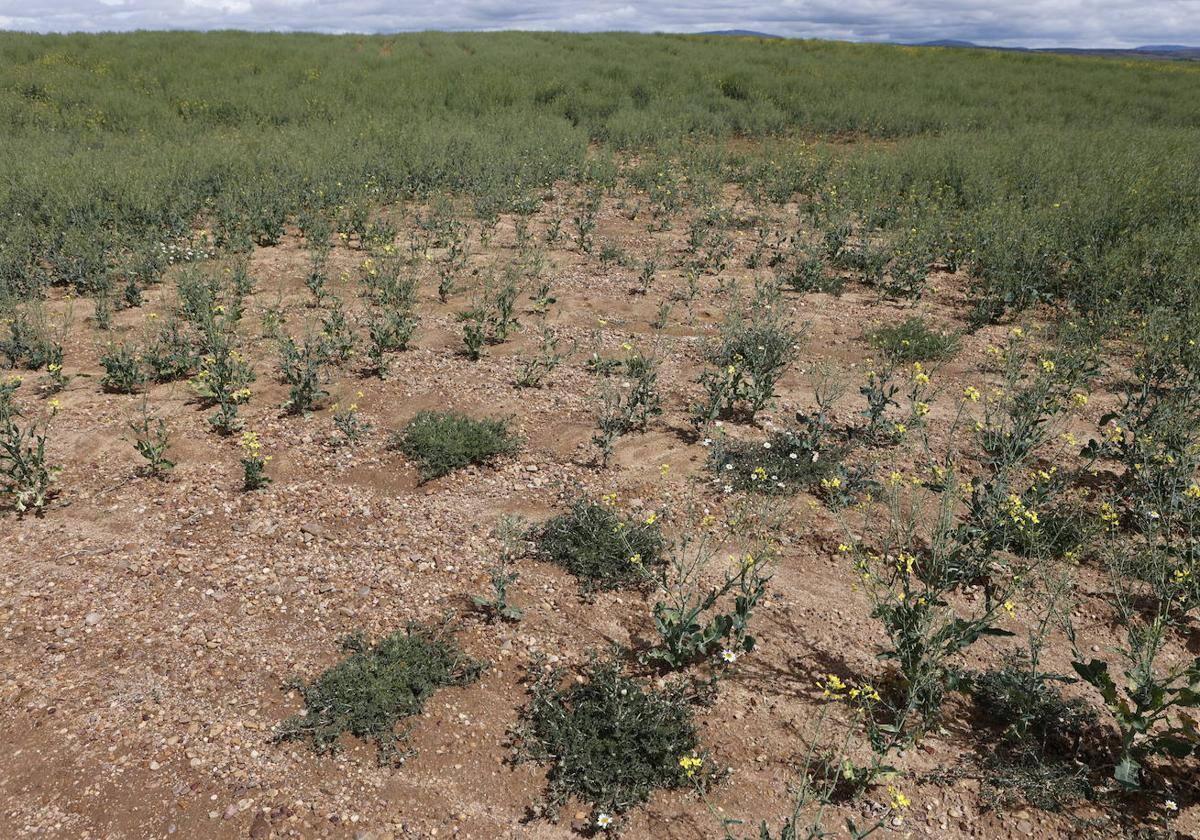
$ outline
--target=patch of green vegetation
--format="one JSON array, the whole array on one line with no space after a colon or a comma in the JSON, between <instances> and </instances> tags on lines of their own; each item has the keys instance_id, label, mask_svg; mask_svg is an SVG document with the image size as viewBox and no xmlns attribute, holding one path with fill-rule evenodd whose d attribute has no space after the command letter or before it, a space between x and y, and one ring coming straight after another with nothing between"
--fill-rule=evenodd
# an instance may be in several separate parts
<instances>
[{"instance_id":1,"label":"patch of green vegetation","mask_svg":"<svg viewBox=\"0 0 1200 840\"><path fill-rule=\"evenodd\" d=\"M959 344L958 334L943 328L939 329L930 326L922 316L913 316L898 324L880 327L866 334L867 340L892 364L909 364L915 362L939 361L949 358L957 351Z\"/></svg>"},{"instance_id":2,"label":"patch of green vegetation","mask_svg":"<svg viewBox=\"0 0 1200 840\"><path fill-rule=\"evenodd\" d=\"M1014 657L997 669L974 675L970 680L970 690L979 710L989 723L1000 727L999 742L985 750L984 768L986 772L984 798L994 807L1003 807L1021 799L1039 809L1057 811L1070 803L1091 796L1092 790L1088 768L1076 760L1086 735L1097 726L1098 718L1094 710L1080 699L1064 699L1051 682L1073 680L1043 673L1031 667L1028 657Z\"/></svg>"},{"instance_id":3,"label":"patch of green vegetation","mask_svg":"<svg viewBox=\"0 0 1200 840\"><path fill-rule=\"evenodd\" d=\"M574 502L570 511L549 520L542 528L538 541L541 553L576 577L585 591L633 587L646 583L646 571L663 563L664 541L658 523L624 517L611 507L581 497Z\"/></svg>"},{"instance_id":4,"label":"patch of green vegetation","mask_svg":"<svg viewBox=\"0 0 1200 840\"><path fill-rule=\"evenodd\" d=\"M842 454L837 447L828 444L811 428L798 430L783 430L772 433L766 441L747 441L721 437L711 442L708 464L718 482L739 491L750 491L768 494L793 494L811 486L838 466Z\"/></svg>"},{"instance_id":5,"label":"patch of green vegetation","mask_svg":"<svg viewBox=\"0 0 1200 840\"><path fill-rule=\"evenodd\" d=\"M655 789L684 787L692 783L703 763L696 756L698 741L692 712L680 689L651 690L623 673L619 662L594 658L584 670L582 682L571 681L563 685L564 671L536 665L530 699L517 730L523 759L550 765L546 802L551 815L571 797L593 805L596 814L616 815L646 801Z\"/></svg>"},{"instance_id":6,"label":"patch of green vegetation","mask_svg":"<svg viewBox=\"0 0 1200 840\"><path fill-rule=\"evenodd\" d=\"M396 744L405 736L396 734L395 727L399 721L421 713L428 698L440 687L469 684L478 678L486 664L467 657L443 629L412 624L405 630L392 633L371 647L359 636L351 636L343 643L350 656L321 674L315 681L308 685L298 682L293 686L303 694L306 712L282 722L275 740L307 740L318 754L334 751L343 732L376 742L381 765L403 761Z\"/></svg>"},{"instance_id":7,"label":"patch of green vegetation","mask_svg":"<svg viewBox=\"0 0 1200 840\"><path fill-rule=\"evenodd\" d=\"M497 419L475 420L459 412L422 411L418 414L399 432L394 434L390 444L418 464L422 482L436 479L468 465L483 463L495 456L515 451L520 444L509 428L507 420Z\"/></svg>"}]
</instances>

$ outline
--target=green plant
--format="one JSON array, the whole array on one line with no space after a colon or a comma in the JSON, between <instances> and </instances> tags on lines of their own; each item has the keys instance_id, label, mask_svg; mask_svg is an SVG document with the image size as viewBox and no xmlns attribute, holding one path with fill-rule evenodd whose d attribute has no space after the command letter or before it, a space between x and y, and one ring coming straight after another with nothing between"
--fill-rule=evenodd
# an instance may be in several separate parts
<instances>
[{"instance_id":1,"label":"green plant","mask_svg":"<svg viewBox=\"0 0 1200 840\"><path fill-rule=\"evenodd\" d=\"M61 468L52 466L48 463L45 449L49 425L48 420L40 423L33 421L24 426L19 422L23 415L11 398L16 385L11 381L0 387L0 477L3 481L3 494L11 499L14 509L21 515L31 510L40 515L53 495L53 484ZM56 401L51 400L51 418L56 410Z\"/></svg>"},{"instance_id":2,"label":"green plant","mask_svg":"<svg viewBox=\"0 0 1200 840\"><path fill-rule=\"evenodd\" d=\"M769 569L772 559L770 546L762 542L733 562L732 567L725 570L719 583L713 587L704 583L704 575L711 568L723 538L730 536L709 525L703 525L694 531L687 531L677 537L659 573L659 597L653 605L652 615L659 642L643 654L645 660L675 671L723 652L729 659L755 649L757 639L749 633L750 620L772 577Z\"/></svg>"},{"instance_id":3,"label":"green plant","mask_svg":"<svg viewBox=\"0 0 1200 840\"><path fill-rule=\"evenodd\" d=\"M357 402L351 402L347 407L336 403L331 407L334 427L342 436L340 442L349 445L356 443L372 429L372 425L362 419ZM356 393L356 399L361 399L363 395L361 391Z\"/></svg>"},{"instance_id":4,"label":"green plant","mask_svg":"<svg viewBox=\"0 0 1200 840\"><path fill-rule=\"evenodd\" d=\"M146 378L140 366L137 355L126 344L111 346L101 355L100 362L105 371L101 384L105 390L113 393L128 394L135 393L145 384Z\"/></svg>"},{"instance_id":5,"label":"green plant","mask_svg":"<svg viewBox=\"0 0 1200 840\"><path fill-rule=\"evenodd\" d=\"M201 359L200 368L191 381L192 388L207 405L217 405L217 411L209 417L209 423L220 434L231 434L241 428L241 422L238 417L238 406L248 400L251 395L249 384L254 380L254 373L245 357L233 348L227 336L219 333L214 336L207 355Z\"/></svg>"},{"instance_id":6,"label":"green plant","mask_svg":"<svg viewBox=\"0 0 1200 840\"><path fill-rule=\"evenodd\" d=\"M496 456L514 452L520 443L510 430L508 421L501 419L476 420L457 412L421 411L402 430L393 435L391 445L418 464L422 481L427 481L447 475L457 469L473 464L481 464Z\"/></svg>"},{"instance_id":7,"label":"green plant","mask_svg":"<svg viewBox=\"0 0 1200 840\"><path fill-rule=\"evenodd\" d=\"M489 568L489 577L492 589L488 596L472 596L472 602L476 607L486 612L489 616L507 621L519 621L524 615L524 611L509 602L508 596L509 587L518 580L519 574L511 569L516 559L524 553L524 529L520 520L514 517L502 517L496 528L496 537L501 545L497 558Z\"/></svg>"},{"instance_id":8,"label":"green plant","mask_svg":"<svg viewBox=\"0 0 1200 840\"><path fill-rule=\"evenodd\" d=\"M696 755L699 743L691 709L680 688L651 689L623 673L617 660L593 658L584 669L581 681L563 684L564 673L536 662L531 670L530 699L515 733L522 759L550 765L544 810L551 817L572 798L592 807L591 826L603 829L624 812L646 801L654 790L692 786L704 761Z\"/></svg>"},{"instance_id":9,"label":"green plant","mask_svg":"<svg viewBox=\"0 0 1200 840\"><path fill-rule=\"evenodd\" d=\"M287 337L280 341L279 348L281 378L290 386L288 399L283 407L290 413L297 414L311 411L329 393L322 388L323 367L328 363L328 348L323 338L310 336L305 338L303 345L298 345L293 338Z\"/></svg>"},{"instance_id":10,"label":"green plant","mask_svg":"<svg viewBox=\"0 0 1200 840\"><path fill-rule=\"evenodd\" d=\"M663 563L665 544L657 517L644 517L637 519L620 515L615 508L615 494L598 503L586 497L576 499L568 512L548 520L537 535L538 550L543 556L569 571L586 591L643 586L649 582L651 572Z\"/></svg>"},{"instance_id":11,"label":"green plant","mask_svg":"<svg viewBox=\"0 0 1200 840\"><path fill-rule=\"evenodd\" d=\"M257 433L252 431L244 431L239 443L242 451L241 463L243 468L243 490L248 492L260 489L270 484L271 480L266 473L266 466L272 456L264 455L262 445Z\"/></svg>"},{"instance_id":12,"label":"green plant","mask_svg":"<svg viewBox=\"0 0 1200 840\"><path fill-rule=\"evenodd\" d=\"M733 314L723 324L721 343L710 349L707 358L712 368L701 374L700 381L706 392L706 400L693 408L693 419L698 427L702 427L741 408L750 421L773 400L776 384L797 354L800 335L789 328L774 310L757 306L755 314L749 319Z\"/></svg>"},{"instance_id":13,"label":"green plant","mask_svg":"<svg viewBox=\"0 0 1200 840\"><path fill-rule=\"evenodd\" d=\"M140 416L128 422L128 426L134 437L134 446L137 451L146 461L145 468L148 474L159 479L166 477L175 466L175 462L167 458L166 454L170 446L170 433L164 420L160 417L151 413L147 404L143 402Z\"/></svg>"},{"instance_id":14,"label":"green plant","mask_svg":"<svg viewBox=\"0 0 1200 840\"><path fill-rule=\"evenodd\" d=\"M297 680L290 686L303 694L306 712L283 721L275 735L276 741L303 740L319 753L334 752L343 733L376 741L379 764L399 764L404 758L396 746L408 736L395 732L397 723L420 714L429 698L441 687L469 684L477 680L485 665L466 656L444 629L414 624L402 631L396 631L371 646L359 635L346 637L342 646L349 656L308 684Z\"/></svg>"},{"instance_id":15,"label":"green plant","mask_svg":"<svg viewBox=\"0 0 1200 840\"><path fill-rule=\"evenodd\" d=\"M940 361L950 357L956 352L959 342L958 335L945 329L932 329L921 316L913 316L898 324L880 327L867 333L865 337L892 365L906 365L916 362Z\"/></svg>"},{"instance_id":16,"label":"green plant","mask_svg":"<svg viewBox=\"0 0 1200 840\"><path fill-rule=\"evenodd\" d=\"M169 316L162 324L152 338L146 341L142 349L141 362L148 371L150 377L154 382L161 383L186 378L197 366L199 359L192 340L184 332L184 323L174 316Z\"/></svg>"}]
</instances>

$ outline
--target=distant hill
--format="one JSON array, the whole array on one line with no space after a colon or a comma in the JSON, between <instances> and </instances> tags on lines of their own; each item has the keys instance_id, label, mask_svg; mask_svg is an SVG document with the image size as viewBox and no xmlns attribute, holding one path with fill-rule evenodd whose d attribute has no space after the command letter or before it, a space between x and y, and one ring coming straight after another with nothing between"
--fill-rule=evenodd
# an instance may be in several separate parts
<instances>
[{"instance_id":1,"label":"distant hill","mask_svg":"<svg viewBox=\"0 0 1200 840\"><path fill-rule=\"evenodd\" d=\"M727 30L706 31L696 34L707 35L735 36L746 37L753 37L773 39L778 39L784 37L782 36L750 30L733 29Z\"/></svg>"},{"instance_id":2,"label":"distant hill","mask_svg":"<svg viewBox=\"0 0 1200 840\"><path fill-rule=\"evenodd\" d=\"M1132 57L1165 60L1200 60L1200 47L1181 45L1147 45L1130 48L1078 48L1062 47L1040 48L1009 47L982 45L970 41L954 39L940 39L909 44L909 46L978 49L1018 52L1029 52L1108 57Z\"/></svg>"}]
</instances>

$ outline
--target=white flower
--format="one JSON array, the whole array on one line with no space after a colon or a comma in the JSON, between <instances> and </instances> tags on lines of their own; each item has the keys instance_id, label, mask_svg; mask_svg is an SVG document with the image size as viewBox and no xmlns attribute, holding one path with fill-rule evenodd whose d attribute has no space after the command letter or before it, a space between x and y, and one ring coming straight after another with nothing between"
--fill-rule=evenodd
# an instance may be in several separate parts
<instances>
[{"instance_id":1,"label":"white flower","mask_svg":"<svg viewBox=\"0 0 1200 840\"><path fill-rule=\"evenodd\" d=\"M724 484L724 493L728 494L733 492L733 487L730 485L726 484L725 486Z\"/></svg>"},{"instance_id":2,"label":"white flower","mask_svg":"<svg viewBox=\"0 0 1200 840\"><path fill-rule=\"evenodd\" d=\"M732 663L736 662L739 656L738 653L730 649L726 649L722 651L721 658L726 663Z\"/></svg>"},{"instance_id":3,"label":"white flower","mask_svg":"<svg viewBox=\"0 0 1200 840\"><path fill-rule=\"evenodd\" d=\"M732 463L727 463L724 468L728 471L732 471L733 467Z\"/></svg>"},{"instance_id":4,"label":"white flower","mask_svg":"<svg viewBox=\"0 0 1200 840\"><path fill-rule=\"evenodd\" d=\"M766 449L770 449L771 445L769 441L767 441L763 443L763 448Z\"/></svg>"},{"instance_id":5,"label":"white flower","mask_svg":"<svg viewBox=\"0 0 1200 840\"><path fill-rule=\"evenodd\" d=\"M1164 803L1164 807L1168 810L1173 812L1178 810L1178 806L1176 802L1168 799Z\"/></svg>"},{"instance_id":6,"label":"white flower","mask_svg":"<svg viewBox=\"0 0 1200 840\"><path fill-rule=\"evenodd\" d=\"M707 447L711 446L713 442L711 438L706 438L702 443L703 446Z\"/></svg>"},{"instance_id":7,"label":"white flower","mask_svg":"<svg viewBox=\"0 0 1200 840\"><path fill-rule=\"evenodd\" d=\"M794 452L790 453L789 458L794 460L798 458L798 457L797 453Z\"/></svg>"},{"instance_id":8,"label":"white flower","mask_svg":"<svg viewBox=\"0 0 1200 840\"><path fill-rule=\"evenodd\" d=\"M596 826L603 830L607 830L613 821L612 817L605 813L600 813L596 819Z\"/></svg>"},{"instance_id":9,"label":"white flower","mask_svg":"<svg viewBox=\"0 0 1200 840\"><path fill-rule=\"evenodd\" d=\"M819 453L818 452L814 452L811 459L812 463L816 463L817 462L819 457Z\"/></svg>"}]
</instances>

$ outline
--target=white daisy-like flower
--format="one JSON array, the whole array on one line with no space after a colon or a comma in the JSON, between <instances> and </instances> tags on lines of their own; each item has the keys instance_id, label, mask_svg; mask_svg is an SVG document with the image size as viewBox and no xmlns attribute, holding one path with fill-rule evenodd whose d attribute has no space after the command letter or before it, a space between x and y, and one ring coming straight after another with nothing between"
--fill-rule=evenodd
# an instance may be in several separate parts
<instances>
[{"instance_id":1,"label":"white daisy-like flower","mask_svg":"<svg viewBox=\"0 0 1200 840\"><path fill-rule=\"evenodd\" d=\"M724 662L732 664L737 661L739 654L731 649L726 649L722 651L721 657Z\"/></svg>"},{"instance_id":2,"label":"white daisy-like flower","mask_svg":"<svg viewBox=\"0 0 1200 840\"><path fill-rule=\"evenodd\" d=\"M733 488L732 485L725 484L724 489L724 493L729 494L733 492Z\"/></svg>"},{"instance_id":3,"label":"white daisy-like flower","mask_svg":"<svg viewBox=\"0 0 1200 840\"><path fill-rule=\"evenodd\" d=\"M1164 803L1164 807L1168 810L1173 812L1178 810L1178 804L1173 800L1168 799Z\"/></svg>"},{"instance_id":4,"label":"white daisy-like flower","mask_svg":"<svg viewBox=\"0 0 1200 840\"><path fill-rule=\"evenodd\" d=\"M798 457L797 453L793 452L789 454L789 458L794 460L798 458Z\"/></svg>"},{"instance_id":5,"label":"white daisy-like flower","mask_svg":"<svg viewBox=\"0 0 1200 840\"><path fill-rule=\"evenodd\" d=\"M606 813L600 813L596 819L596 826L603 830L607 830L611 825L613 821L612 817Z\"/></svg>"},{"instance_id":6,"label":"white daisy-like flower","mask_svg":"<svg viewBox=\"0 0 1200 840\"><path fill-rule=\"evenodd\" d=\"M769 441L765 441L763 444L763 448L766 449L770 449L771 445Z\"/></svg>"}]
</instances>

